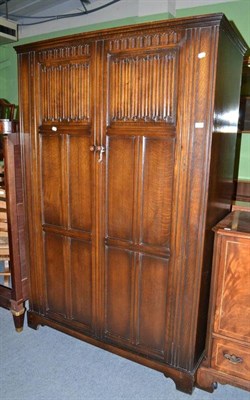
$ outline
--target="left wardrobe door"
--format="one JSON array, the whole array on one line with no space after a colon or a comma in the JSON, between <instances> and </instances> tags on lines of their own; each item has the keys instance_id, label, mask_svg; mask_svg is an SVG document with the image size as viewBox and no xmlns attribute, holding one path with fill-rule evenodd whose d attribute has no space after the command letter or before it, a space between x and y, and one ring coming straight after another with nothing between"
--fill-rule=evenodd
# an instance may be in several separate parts
<instances>
[{"instance_id":1,"label":"left wardrobe door","mask_svg":"<svg viewBox=\"0 0 250 400\"><path fill-rule=\"evenodd\" d=\"M73 47L52 48L33 54L34 75L30 83L31 93L34 98L36 122L31 131L28 140L32 156L26 174L30 180L31 192L26 194L31 205L30 216L34 220L29 223L30 231L30 261L31 289L31 310L40 313L53 320L90 333L94 328L94 293L93 289L94 273L94 264L95 228L94 215L95 155L93 151L95 140L92 115L93 57L90 42ZM25 187L29 187L28 181Z\"/></svg>"}]
</instances>

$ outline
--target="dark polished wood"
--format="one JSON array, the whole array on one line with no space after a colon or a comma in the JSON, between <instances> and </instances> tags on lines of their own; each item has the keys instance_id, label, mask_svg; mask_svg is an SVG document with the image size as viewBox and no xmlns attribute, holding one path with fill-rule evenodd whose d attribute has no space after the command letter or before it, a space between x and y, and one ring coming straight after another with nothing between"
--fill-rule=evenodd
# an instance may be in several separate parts
<instances>
[{"instance_id":1,"label":"dark polished wood","mask_svg":"<svg viewBox=\"0 0 250 400\"><path fill-rule=\"evenodd\" d=\"M6 119L10 121L13 121L15 118L15 111L16 107L15 104L12 104L6 100L2 98L0 98L0 121ZM1 128L1 123L0 126ZM2 134L1 130L0 131Z\"/></svg>"},{"instance_id":2,"label":"dark polished wood","mask_svg":"<svg viewBox=\"0 0 250 400\"><path fill-rule=\"evenodd\" d=\"M238 179L237 183L237 187L236 200L245 202L249 202L250 200L250 180L246 180Z\"/></svg>"},{"instance_id":3,"label":"dark polished wood","mask_svg":"<svg viewBox=\"0 0 250 400\"><path fill-rule=\"evenodd\" d=\"M10 309L13 315L15 326L17 331L21 331L23 327L25 308L25 302L28 298L28 282L26 262L24 219L24 204L22 178L21 153L20 140L19 133L10 133L4 136L3 144L4 146L3 155L4 153L6 199L8 230L8 235L10 258L11 288L0 285L0 306Z\"/></svg>"},{"instance_id":4,"label":"dark polished wood","mask_svg":"<svg viewBox=\"0 0 250 400\"><path fill-rule=\"evenodd\" d=\"M242 62L245 45L222 14L163 21L82 34L17 47L19 68L20 110L30 272L30 309L28 315L29 326L36 328L38 324L47 325L161 371L176 382L178 389L191 393L194 385L196 371L204 353L213 237L211 229L230 209L233 196L233 169L237 127L236 113L227 114L238 108ZM226 86L224 76L234 76L234 84Z\"/></svg>"},{"instance_id":5,"label":"dark polished wood","mask_svg":"<svg viewBox=\"0 0 250 400\"><path fill-rule=\"evenodd\" d=\"M218 382L224 384L230 384L250 391L250 329L249 325L250 315L250 295L249 291L250 283L249 277L250 255L250 211L234 211L215 227L215 243L213 273L210 300L211 298L210 315L207 342L207 355L206 359L198 370L197 379L197 385L202 388L208 391L213 391L213 383Z\"/></svg>"},{"instance_id":6,"label":"dark polished wood","mask_svg":"<svg viewBox=\"0 0 250 400\"><path fill-rule=\"evenodd\" d=\"M250 133L250 50L249 48L244 57L243 63L242 74L241 95L240 105L239 122L239 129L243 132Z\"/></svg>"}]
</instances>

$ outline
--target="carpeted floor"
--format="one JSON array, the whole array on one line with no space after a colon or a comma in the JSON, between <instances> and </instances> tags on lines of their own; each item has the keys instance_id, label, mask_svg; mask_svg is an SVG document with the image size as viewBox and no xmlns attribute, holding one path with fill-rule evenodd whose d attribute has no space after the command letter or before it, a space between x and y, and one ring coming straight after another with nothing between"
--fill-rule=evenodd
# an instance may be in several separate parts
<instances>
[{"instance_id":1,"label":"carpeted floor","mask_svg":"<svg viewBox=\"0 0 250 400\"><path fill-rule=\"evenodd\" d=\"M191 397L176 390L173 382L165 377L160 373L99 349L47 327L42 327L35 331L25 326L24 331L19 334L14 331L11 313L0 308L0 400L7 400L151 400L250 400L250 394L245 391L228 386L221 386L212 394L196 389Z\"/></svg>"}]
</instances>

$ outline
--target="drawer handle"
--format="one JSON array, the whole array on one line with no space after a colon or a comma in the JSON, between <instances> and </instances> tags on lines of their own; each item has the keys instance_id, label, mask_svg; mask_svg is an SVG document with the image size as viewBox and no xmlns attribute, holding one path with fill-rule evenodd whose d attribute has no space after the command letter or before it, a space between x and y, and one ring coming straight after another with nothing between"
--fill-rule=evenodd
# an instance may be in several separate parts
<instances>
[{"instance_id":1,"label":"drawer handle","mask_svg":"<svg viewBox=\"0 0 250 400\"><path fill-rule=\"evenodd\" d=\"M237 357L237 356L233 354L231 355L227 353L225 353L223 354L224 358L225 358L229 361L234 364L238 364L243 362L243 359L241 357Z\"/></svg>"}]
</instances>

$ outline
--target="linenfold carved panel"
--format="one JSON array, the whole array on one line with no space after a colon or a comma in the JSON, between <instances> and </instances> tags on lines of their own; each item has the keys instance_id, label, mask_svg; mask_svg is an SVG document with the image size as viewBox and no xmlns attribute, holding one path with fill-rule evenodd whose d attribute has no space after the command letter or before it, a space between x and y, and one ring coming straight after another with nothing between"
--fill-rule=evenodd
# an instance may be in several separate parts
<instances>
[{"instance_id":1,"label":"linenfold carved panel","mask_svg":"<svg viewBox=\"0 0 250 400\"><path fill-rule=\"evenodd\" d=\"M164 122L175 125L176 113L177 64L177 58L178 50L173 48L166 51L162 51L151 53L143 53L135 55L116 55L110 56L109 67L109 122L135 122L139 121L150 122Z\"/></svg>"},{"instance_id":2,"label":"linenfold carved panel","mask_svg":"<svg viewBox=\"0 0 250 400\"><path fill-rule=\"evenodd\" d=\"M90 65L88 61L85 62L40 64L40 110L42 122L65 121L88 121L90 117Z\"/></svg>"}]
</instances>

